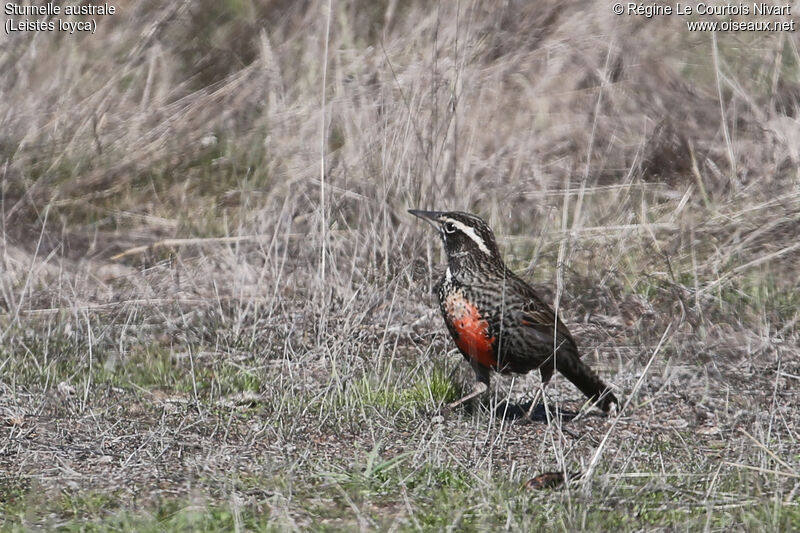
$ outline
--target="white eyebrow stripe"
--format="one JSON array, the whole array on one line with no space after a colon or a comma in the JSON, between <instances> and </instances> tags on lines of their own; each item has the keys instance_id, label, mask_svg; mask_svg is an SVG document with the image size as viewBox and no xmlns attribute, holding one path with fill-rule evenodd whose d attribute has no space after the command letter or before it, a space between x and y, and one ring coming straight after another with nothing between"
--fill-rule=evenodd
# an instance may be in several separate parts
<instances>
[{"instance_id":1,"label":"white eyebrow stripe","mask_svg":"<svg viewBox=\"0 0 800 533\"><path fill-rule=\"evenodd\" d=\"M477 234L473 228L457 220L450 218L446 218L446 221L451 223L476 243L479 249L484 253L488 255L491 255L490 251L481 237Z\"/></svg>"}]
</instances>

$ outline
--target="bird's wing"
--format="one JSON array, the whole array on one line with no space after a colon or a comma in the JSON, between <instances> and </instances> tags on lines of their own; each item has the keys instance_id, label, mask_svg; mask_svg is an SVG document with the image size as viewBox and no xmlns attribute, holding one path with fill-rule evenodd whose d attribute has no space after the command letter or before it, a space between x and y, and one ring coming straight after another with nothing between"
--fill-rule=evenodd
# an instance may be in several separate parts
<instances>
[{"instance_id":1,"label":"bird's wing","mask_svg":"<svg viewBox=\"0 0 800 533\"><path fill-rule=\"evenodd\" d=\"M578 352L575 342L569 331L560 318L556 317L554 311L532 291L528 294L527 302L521 307L519 317L520 322L527 329L527 333L534 336L541 342L548 344L552 344L557 347L564 346L577 354Z\"/></svg>"}]
</instances>

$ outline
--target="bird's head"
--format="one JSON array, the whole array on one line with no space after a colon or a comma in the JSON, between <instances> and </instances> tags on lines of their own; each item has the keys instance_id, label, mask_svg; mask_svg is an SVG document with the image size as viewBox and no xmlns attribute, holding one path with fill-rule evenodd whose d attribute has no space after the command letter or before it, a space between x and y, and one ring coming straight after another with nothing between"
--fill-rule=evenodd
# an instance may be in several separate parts
<instances>
[{"instance_id":1,"label":"bird's head","mask_svg":"<svg viewBox=\"0 0 800 533\"><path fill-rule=\"evenodd\" d=\"M480 218L468 213L457 211L435 211L409 210L410 213L428 222L436 228L441 236L448 259L450 264L461 263L465 258L477 263L491 263L498 262L503 263L492 229Z\"/></svg>"}]
</instances>

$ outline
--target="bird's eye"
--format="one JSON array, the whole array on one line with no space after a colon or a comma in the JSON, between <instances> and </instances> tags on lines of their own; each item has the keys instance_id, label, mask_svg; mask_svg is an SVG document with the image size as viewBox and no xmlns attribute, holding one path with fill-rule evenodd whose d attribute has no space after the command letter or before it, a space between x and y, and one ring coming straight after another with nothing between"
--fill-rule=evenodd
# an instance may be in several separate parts
<instances>
[{"instance_id":1,"label":"bird's eye","mask_svg":"<svg viewBox=\"0 0 800 533\"><path fill-rule=\"evenodd\" d=\"M443 226L445 232L448 233L453 233L457 230L456 229L455 225L451 222L446 222Z\"/></svg>"}]
</instances>

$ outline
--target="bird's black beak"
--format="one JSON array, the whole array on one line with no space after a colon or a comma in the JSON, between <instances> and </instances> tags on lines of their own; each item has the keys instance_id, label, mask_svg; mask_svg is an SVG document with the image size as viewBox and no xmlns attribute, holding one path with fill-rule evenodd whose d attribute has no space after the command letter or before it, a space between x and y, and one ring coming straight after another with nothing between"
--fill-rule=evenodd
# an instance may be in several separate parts
<instances>
[{"instance_id":1,"label":"bird's black beak","mask_svg":"<svg viewBox=\"0 0 800 533\"><path fill-rule=\"evenodd\" d=\"M429 211L412 209L407 212L422 219L431 224L437 231L440 230L440 226L438 220L443 213L439 211Z\"/></svg>"}]
</instances>

